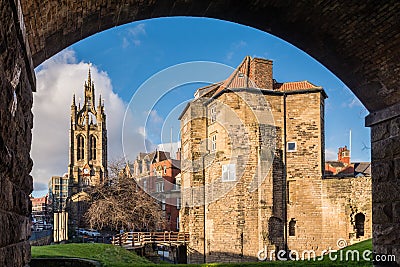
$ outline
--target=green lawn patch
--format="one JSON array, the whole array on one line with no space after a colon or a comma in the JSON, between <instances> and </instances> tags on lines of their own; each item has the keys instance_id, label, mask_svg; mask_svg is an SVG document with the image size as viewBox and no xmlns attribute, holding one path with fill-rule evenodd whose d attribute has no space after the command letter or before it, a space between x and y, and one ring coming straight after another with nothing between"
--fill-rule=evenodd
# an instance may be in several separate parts
<instances>
[{"instance_id":1,"label":"green lawn patch","mask_svg":"<svg viewBox=\"0 0 400 267\"><path fill-rule=\"evenodd\" d=\"M32 246L32 257L35 258L46 257L44 258L55 257L84 258L94 260L100 262L105 267L124 267L151 264L151 262L144 258L139 256L134 252L128 251L123 248L107 244L84 243L69 243L71 244L66 244L43 246Z\"/></svg>"},{"instance_id":2,"label":"green lawn patch","mask_svg":"<svg viewBox=\"0 0 400 267\"><path fill-rule=\"evenodd\" d=\"M372 251L372 240L367 240L357 244L347 247L341 251L337 251L338 258L332 262L326 254L323 260L285 261L265 262L243 263L217 263L209 264L189 265L155 264L142 257L138 256L135 252L128 251L123 248L105 244L93 244L89 243L83 244L69 244L45 246L36 247L32 247L32 257L70 257L90 259L98 261L105 267L117 267L140 266L158 266L162 267L173 266L214 266L221 267L225 266L229 267L250 266L372 266L372 261L367 261L362 258L362 253L367 250ZM356 260L345 261L346 253L350 250L355 251L359 251L360 259ZM340 253L342 253L342 260L340 260ZM352 256L349 253L350 260Z\"/></svg>"}]
</instances>

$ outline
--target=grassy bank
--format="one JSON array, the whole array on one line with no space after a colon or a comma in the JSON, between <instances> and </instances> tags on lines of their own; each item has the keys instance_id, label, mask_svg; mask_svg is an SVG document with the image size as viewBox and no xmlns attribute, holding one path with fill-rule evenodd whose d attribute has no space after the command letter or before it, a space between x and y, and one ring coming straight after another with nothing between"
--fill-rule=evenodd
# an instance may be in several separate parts
<instances>
[{"instance_id":1,"label":"grassy bank","mask_svg":"<svg viewBox=\"0 0 400 267\"><path fill-rule=\"evenodd\" d=\"M45 257L47 258L52 257L70 257L90 259L100 262L105 267L124 267L142 265L150 264L151 262L144 258L137 255L136 253L128 251L126 249L111 245L106 244L86 243L72 243L68 244L43 246L32 247L32 257L36 258Z\"/></svg>"},{"instance_id":2,"label":"grassy bank","mask_svg":"<svg viewBox=\"0 0 400 267\"><path fill-rule=\"evenodd\" d=\"M158 265L150 262L150 261L122 248L104 244L95 244L88 243L84 244L72 244L56 245L36 247L32 247L32 257L73 257L90 259L98 261L105 267L117 267L140 266L161 266L165 267L170 266L176 266L178 265L160 264ZM220 263L197 265L179 265L182 266L216 266L221 267L225 266L229 267L248 266L332 266L372 266L371 262L362 259L362 253L366 250L372 250L372 240L367 240L343 249L342 252L337 252L337 258L334 262L326 255L323 260L297 261L283 262L285 261L269 262L245 263L231 263L233 264ZM345 259L346 252L350 250L355 250L359 251L360 259L359 261L348 261L340 260L340 253L342 254L342 258Z\"/></svg>"}]
</instances>

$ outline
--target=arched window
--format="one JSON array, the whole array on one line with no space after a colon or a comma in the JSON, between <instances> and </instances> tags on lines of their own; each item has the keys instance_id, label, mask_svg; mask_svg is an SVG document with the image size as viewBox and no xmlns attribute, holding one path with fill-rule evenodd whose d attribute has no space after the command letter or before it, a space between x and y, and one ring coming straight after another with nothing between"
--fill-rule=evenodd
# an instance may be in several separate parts
<instances>
[{"instance_id":1,"label":"arched window","mask_svg":"<svg viewBox=\"0 0 400 267\"><path fill-rule=\"evenodd\" d=\"M295 236L296 226L296 221L292 218L290 222L289 223L289 236Z\"/></svg>"},{"instance_id":2,"label":"arched window","mask_svg":"<svg viewBox=\"0 0 400 267\"><path fill-rule=\"evenodd\" d=\"M96 137L94 135L90 135L90 140L89 138L90 145L89 156L89 160L96 160Z\"/></svg>"},{"instance_id":3,"label":"arched window","mask_svg":"<svg viewBox=\"0 0 400 267\"><path fill-rule=\"evenodd\" d=\"M81 160L84 159L84 137L82 135L78 135L77 140L77 160Z\"/></svg>"},{"instance_id":4,"label":"arched window","mask_svg":"<svg viewBox=\"0 0 400 267\"><path fill-rule=\"evenodd\" d=\"M362 213L357 213L355 216L355 224L356 238L358 238L362 236L364 236L364 231L365 215Z\"/></svg>"}]
</instances>

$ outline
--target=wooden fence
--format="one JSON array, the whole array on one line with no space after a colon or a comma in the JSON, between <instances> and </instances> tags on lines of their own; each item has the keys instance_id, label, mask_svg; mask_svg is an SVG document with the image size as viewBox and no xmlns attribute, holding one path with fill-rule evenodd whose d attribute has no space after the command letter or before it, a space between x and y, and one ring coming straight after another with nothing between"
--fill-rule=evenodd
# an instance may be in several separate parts
<instances>
[{"instance_id":1,"label":"wooden fence","mask_svg":"<svg viewBox=\"0 0 400 267\"><path fill-rule=\"evenodd\" d=\"M155 244L169 246L177 246L184 245L189 242L189 233L181 232L127 232L113 236L112 243L113 245L125 247L127 249L133 249L142 247L147 244Z\"/></svg>"}]
</instances>

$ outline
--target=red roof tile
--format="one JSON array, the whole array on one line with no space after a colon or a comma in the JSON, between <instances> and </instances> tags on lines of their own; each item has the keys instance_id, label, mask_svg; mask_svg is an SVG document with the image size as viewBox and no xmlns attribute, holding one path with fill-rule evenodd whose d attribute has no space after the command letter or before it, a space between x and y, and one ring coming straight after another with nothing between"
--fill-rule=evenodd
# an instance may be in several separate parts
<instances>
[{"instance_id":1,"label":"red roof tile","mask_svg":"<svg viewBox=\"0 0 400 267\"><path fill-rule=\"evenodd\" d=\"M321 87L315 85L307 81L298 81L296 82L277 83L274 84L274 88L275 90L286 91L290 91L303 90L316 88L320 89Z\"/></svg>"}]
</instances>

